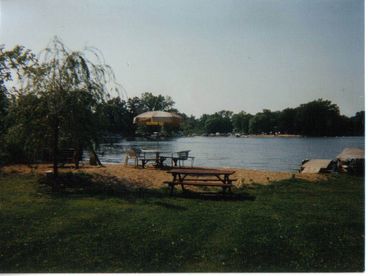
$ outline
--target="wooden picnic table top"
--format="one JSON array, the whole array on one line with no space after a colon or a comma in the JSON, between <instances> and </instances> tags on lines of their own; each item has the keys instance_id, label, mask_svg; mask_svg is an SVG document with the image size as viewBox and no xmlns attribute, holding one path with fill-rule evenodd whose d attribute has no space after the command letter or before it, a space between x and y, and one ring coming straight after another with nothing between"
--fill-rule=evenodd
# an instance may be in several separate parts
<instances>
[{"instance_id":1,"label":"wooden picnic table top","mask_svg":"<svg viewBox=\"0 0 368 276\"><path fill-rule=\"evenodd\" d=\"M144 153L171 153L171 151L156 149L142 149L141 152Z\"/></svg>"},{"instance_id":2,"label":"wooden picnic table top","mask_svg":"<svg viewBox=\"0 0 368 276\"><path fill-rule=\"evenodd\" d=\"M177 169L172 169L167 173L175 174L179 174L198 175L230 175L236 172L232 170L221 169L203 168L175 168Z\"/></svg>"}]
</instances>

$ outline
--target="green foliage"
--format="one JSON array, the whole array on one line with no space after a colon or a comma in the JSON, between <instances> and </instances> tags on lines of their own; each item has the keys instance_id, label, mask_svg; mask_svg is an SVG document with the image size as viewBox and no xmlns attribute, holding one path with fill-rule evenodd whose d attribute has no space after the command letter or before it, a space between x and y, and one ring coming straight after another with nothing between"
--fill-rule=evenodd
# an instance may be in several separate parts
<instances>
[{"instance_id":1,"label":"green foliage","mask_svg":"<svg viewBox=\"0 0 368 276\"><path fill-rule=\"evenodd\" d=\"M184 135L201 134L203 133L203 131L200 126L199 124L199 120L195 120L197 119L192 115L188 117L186 114L180 114L183 118L184 119L182 125L181 123L181 128L183 132Z\"/></svg>"},{"instance_id":2,"label":"green foliage","mask_svg":"<svg viewBox=\"0 0 368 276\"><path fill-rule=\"evenodd\" d=\"M277 132L278 130L277 124L278 120L278 115L280 115L276 112L272 112L268 109L264 109L263 112L258 113L250 119L249 124L249 132L255 134L267 133L266 134Z\"/></svg>"},{"instance_id":3,"label":"green foliage","mask_svg":"<svg viewBox=\"0 0 368 276\"><path fill-rule=\"evenodd\" d=\"M24 119L28 117L32 117L32 124L30 128L35 131L34 125L38 125L43 126L44 137L50 137L49 143L53 158L54 164L54 172L57 173L57 164L59 148L63 143L74 148L79 155L85 147L89 147L98 142L100 123L96 114L98 104L102 103L108 96L111 89L110 84L114 82L114 76L110 67L102 63L97 52L92 49L87 49L83 52L73 51L68 50L58 38L54 38L50 45L45 49L41 53L38 64L33 66L32 70L28 75L25 83L21 90L22 93L32 95L39 100L38 104L33 104L22 110ZM97 60L93 62L87 57L91 55ZM42 106L42 114L37 112L39 106ZM35 140L35 145L39 147L40 140ZM18 124L17 127L25 127L25 124ZM35 106L34 110L30 110L32 105ZM36 113L34 118L31 113Z\"/></svg>"},{"instance_id":4,"label":"green foliage","mask_svg":"<svg viewBox=\"0 0 368 276\"><path fill-rule=\"evenodd\" d=\"M297 109L289 108L285 108L287 109L282 110L280 114L279 121L279 130L281 133L292 134L298 134L296 127L296 123Z\"/></svg>"},{"instance_id":5,"label":"green foliage","mask_svg":"<svg viewBox=\"0 0 368 276\"><path fill-rule=\"evenodd\" d=\"M30 50L26 49L22 46L17 45L11 50L5 50L4 45L0 45L0 85L1 99L9 92L9 82L22 79L32 71L36 61L35 56Z\"/></svg>"},{"instance_id":6,"label":"green foliage","mask_svg":"<svg viewBox=\"0 0 368 276\"><path fill-rule=\"evenodd\" d=\"M281 111L271 111L266 109L254 115L248 114L244 111L233 114L228 111L224 113L223 111L212 114L203 114L199 119L191 118L190 124L185 124L185 133L213 133L218 132L222 133L233 132L240 132L246 134L273 134L277 133L288 134L296 134L308 136L319 136L364 135L364 111L357 112L355 116L349 118L340 114L338 106L327 100L318 99L318 100L303 104L296 108L287 108Z\"/></svg>"},{"instance_id":7,"label":"green foliage","mask_svg":"<svg viewBox=\"0 0 368 276\"><path fill-rule=\"evenodd\" d=\"M164 96L160 94L156 96L149 92L146 92L142 94L140 99L143 112L148 111L174 111L173 108L175 103L170 96Z\"/></svg>"},{"instance_id":8,"label":"green foliage","mask_svg":"<svg viewBox=\"0 0 368 276\"><path fill-rule=\"evenodd\" d=\"M232 112L223 110L224 111L217 112L211 115L205 114L200 118L201 124L203 128L205 133L214 133L218 132L221 133L225 133L232 132L233 128L231 119L232 115Z\"/></svg>"},{"instance_id":9,"label":"green foliage","mask_svg":"<svg viewBox=\"0 0 368 276\"><path fill-rule=\"evenodd\" d=\"M25 94L23 95L19 95L17 99L11 102L7 119L9 121L9 127L4 137L6 148L4 152L8 155L5 160L12 163L19 162L31 162L39 159L44 148L46 148L50 143L50 136L48 135L47 112L47 104L43 99L31 94Z\"/></svg>"},{"instance_id":10,"label":"green foliage","mask_svg":"<svg viewBox=\"0 0 368 276\"><path fill-rule=\"evenodd\" d=\"M233 128L235 132L239 132L244 134L248 134L249 132L249 123L253 116L254 115L249 114L244 111L239 112L241 113L233 114L233 115L231 120L233 125Z\"/></svg>"},{"instance_id":11,"label":"green foliage","mask_svg":"<svg viewBox=\"0 0 368 276\"><path fill-rule=\"evenodd\" d=\"M306 104L302 104L297 110L296 120L297 128L300 134L310 136L331 136L338 135L340 130L338 127L340 112L338 106L334 104L327 100L319 99L318 100L310 102Z\"/></svg>"},{"instance_id":12,"label":"green foliage","mask_svg":"<svg viewBox=\"0 0 368 276\"><path fill-rule=\"evenodd\" d=\"M69 91L69 93L65 94L65 113L68 117L60 121L60 131L61 143L63 142L66 147L71 147L80 150L91 148L92 144L98 145L103 133L100 128L101 124L99 114L95 111L98 105L97 99L93 95L84 91L75 90L77 91Z\"/></svg>"},{"instance_id":13,"label":"green foliage","mask_svg":"<svg viewBox=\"0 0 368 276\"><path fill-rule=\"evenodd\" d=\"M351 131L352 135L359 135L363 136L364 134L365 117L365 113L364 111L360 111L355 114L356 115L352 117L350 121L351 127ZM347 125L349 122L348 120Z\"/></svg>"},{"instance_id":14,"label":"green foliage","mask_svg":"<svg viewBox=\"0 0 368 276\"><path fill-rule=\"evenodd\" d=\"M11 139L9 145L9 136L7 139L6 134L9 130L12 121L9 117L9 110L11 103L10 95L18 92L18 88L16 84L32 71L36 61L34 55L28 50L21 46L17 46L10 50L5 50L4 46L0 44L0 165L5 162L11 162L15 157L19 160L23 160L26 159L25 155L20 146L14 142L15 140ZM14 138L18 138L16 134Z\"/></svg>"},{"instance_id":15,"label":"green foliage","mask_svg":"<svg viewBox=\"0 0 368 276\"><path fill-rule=\"evenodd\" d=\"M65 272L267 272L360 272L364 270L364 179L341 175L319 183L311 183L300 180L289 180L266 186L261 185L235 190L235 194L243 195L247 193L253 196L254 200L207 200L181 195L170 197L167 190L126 190L123 183L116 183L110 179L100 179L103 188L91 188L90 176L82 175L78 177L65 176L65 180L73 190L57 195L50 194L48 188L38 185L36 177L15 175L0 177L0 200L2 204L0 211L0 265L1 272Z\"/></svg>"},{"instance_id":16,"label":"green foliage","mask_svg":"<svg viewBox=\"0 0 368 276\"><path fill-rule=\"evenodd\" d=\"M99 108L104 121L107 132L112 133L117 133L125 136L144 135L155 131L170 134L177 132L179 128L175 127L166 126L162 128L155 126L137 126L133 124L133 118L138 115L144 112L157 110L173 112L178 112L174 107L174 101L168 96L164 96L160 94L156 96L149 92L145 92L139 97L128 98L127 102L121 100L119 97L111 99L105 103L102 103Z\"/></svg>"},{"instance_id":17,"label":"green foliage","mask_svg":"<svg viewBox=\"0 0 368 276\"><path fill-rule=\"evenodd\" d=\"M134 130L132 122L134 117L128 108L127 103L119 97L118 97L107 100L107 102L100 104L98 108L98 112L100 116L103 121L104 129L109 133L117 133L126 136L133 136Z\"/></svg>"}]
</instances>

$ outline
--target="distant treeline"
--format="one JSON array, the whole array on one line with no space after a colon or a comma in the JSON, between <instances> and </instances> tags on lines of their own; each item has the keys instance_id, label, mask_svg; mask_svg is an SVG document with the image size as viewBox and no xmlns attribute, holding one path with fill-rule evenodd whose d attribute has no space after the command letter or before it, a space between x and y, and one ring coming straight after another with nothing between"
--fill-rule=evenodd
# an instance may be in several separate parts
<instances>
[{"instance_id":1,"label":"distant treeline","mask_svg":"<svg viewBox=\"0 0 368 276\"><path fill-rule=\"evenodd\" d=\"M301 105L296 108L287 108L281 111L273 111L266 109L253 115L245 112L234 113L230 111L221 111L210 115L204 114L198 120L192 117L188 119L189 123L188 132L194 130L200 133L229 132L236 132L244 134L273 134L277 133L284 134L291 134L309 136L347 136L364 135L364 111L357 112L354 117L348 117L340 114L339 107L327 100L318 99Z\"/></svg>"},{"instance_id":2,"label":"distant treeline","mask_svg":"<svg viewBox=\"0 0 368 276\"><path fill-rule=\"evenodd\" d=\"M364 111L357 112L355 116L349 117L340 114L339 107L327 100L318 99L299 106L295 108L287 108L281 111L273 111L266 109L253 115L244 111L237 113L230 111L220 111L213 114L203 114L199 119L179 112L185 120L179 128L164 128L160 131L170 134L181 133L185 135L218 133L261 134L289 134L309 136L355 136L364 135ZM102 116L105 120L106 127L108 132L120 134L124 136L133 136L160 130L160 129L149 127L136 127L133 123L133 117L143 112L151 110L162 110L178 112L174 107L174 102L171 97L160 95L156 96L151 93L143 93L141 97L130 98L126 101L119 98L111 99L101 106Z\"/></svg>"}]
</instances>

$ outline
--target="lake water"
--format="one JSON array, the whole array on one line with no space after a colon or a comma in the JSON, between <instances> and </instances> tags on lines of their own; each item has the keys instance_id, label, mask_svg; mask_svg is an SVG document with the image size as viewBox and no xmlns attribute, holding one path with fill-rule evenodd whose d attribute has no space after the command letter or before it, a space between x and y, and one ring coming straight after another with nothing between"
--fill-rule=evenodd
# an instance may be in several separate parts
<instances>
[{"instance_id":1,"label":"lake water","mask_svg":"<svg viewBox=\"0 0 368 276\"><path fill-rule=\"evenodd\" d=\"M307 159L334 159L345 147L355 147L364 149L364 137L341 137L311 138L297 137L283 138L272 137L259 138L213 137L199 137L185 137L162 141L150 141L140 140L130 141L123 139L118 140L114 139L110 142L102 145L98 153L102 163L123 163L125 157L124 152L129 148L133 146L148 149L159 149L163 151L173 152L183 150L191 150L190 155L195 157L194 166L245 168L278 171L285 171L290 172L298 170L302 160Z\"/></svg>"}]
</instances>

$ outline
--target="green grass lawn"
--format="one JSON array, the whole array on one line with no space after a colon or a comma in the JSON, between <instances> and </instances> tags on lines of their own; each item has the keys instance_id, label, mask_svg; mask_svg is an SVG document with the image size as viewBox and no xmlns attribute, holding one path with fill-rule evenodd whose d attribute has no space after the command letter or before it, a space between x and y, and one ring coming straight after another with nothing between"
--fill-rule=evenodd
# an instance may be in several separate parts
<instances>
[{"instance_id":1,"label":"green grass lawn","mask_svg":"<svg viewBox=\"0 0 368 276\"><path fill-rule=\"evenodd\" d=\"M332 176L328 182L312 183L296 180L283 181L269 186L258 186L234 191L238 198L230 199L184 196L179 192L171 198L166 189L157 191L103 192L97 193L71 192L54 195L33 176L3 175L0 180L0 272L229 272L360 271L364 271L364 178L348 176Z\"/></svg>"}]
</instances>

